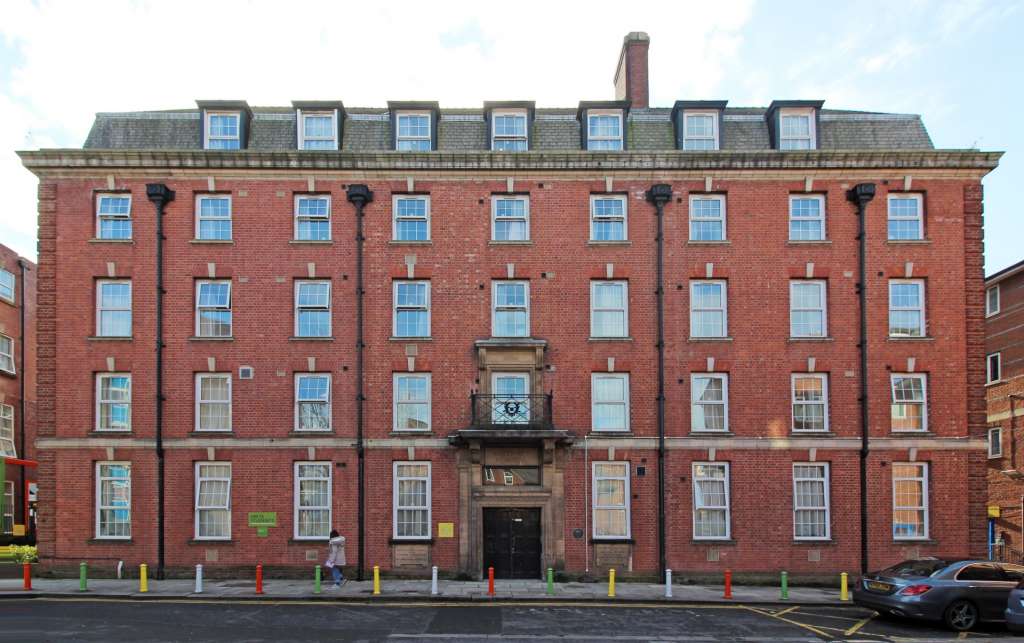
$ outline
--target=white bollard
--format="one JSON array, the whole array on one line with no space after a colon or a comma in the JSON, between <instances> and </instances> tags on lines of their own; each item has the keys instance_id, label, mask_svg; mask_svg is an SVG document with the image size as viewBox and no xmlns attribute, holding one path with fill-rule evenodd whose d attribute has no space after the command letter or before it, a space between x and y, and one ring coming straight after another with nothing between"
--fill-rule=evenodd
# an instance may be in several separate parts
<instances>
[{"instance_id":1,"label":"white bollard","mask_svg":"<svg viewBox=\"0 0 1024 643\"><path fill-rule=\"evenodd\" d=\"M119 561L116 569L117 579L122 579L123 575L123 565L124 565L123 561Z\"/></svg>"},{"instance_id":2,"label":"white bollard","mask_svg":"<svg viewBox=\"0 0 1024 643\"><path fill-rule=\"evenodd\" d=\"M431 591L431 595L438 595L438 567L433 565L432 570Z\"/></svg>"},{"instance_id":3,"label":"white bollard","mask_svg":"<svg viewBox=\"0 0 1024 643\"><path fill-rule=\"evenodd\" d=\"M672 569L666 569L665 574L665 598L672 598Z\"/></svg>"},{"instance_id":4,"label":"white bollard","mask_svg":"<svg viewBox=\"0 0 1024 643\"><path fill-rule=\"evenodd\" d=\"M196 565L195 586L195 593L203 593L203 567L200 563Z\"/></svg>"}]
</instances>

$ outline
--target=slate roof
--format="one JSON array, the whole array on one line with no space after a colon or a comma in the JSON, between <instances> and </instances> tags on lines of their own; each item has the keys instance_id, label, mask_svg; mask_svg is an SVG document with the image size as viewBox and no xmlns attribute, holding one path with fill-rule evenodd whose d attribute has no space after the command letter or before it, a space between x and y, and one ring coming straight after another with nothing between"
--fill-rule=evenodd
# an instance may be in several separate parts
<instances>
[{"instance_id":1,"label":"slate roof","mask_svg":"<svg viewBox=\"0 0 1024 643\"><path fill-rule=\"evenodd\" d=\"M83 147L87 149L200 149L200 109L98 114ZM908 150L935 149L919 115L821 109L819 122L818 148L822 150ZM391 150L392 143L390 115L386 108L345 108L341 149L350 152L375 152ZM438 151L484 151L489 149L484 111L480 109L442 109L438 127ZM531 150L581 150L581 130L574 108L538 108L531 126ZM754 151L771 149L765 115L767 108L726 107L721 126L721 150ZM248 150L296 150L296 113L293 107L253 107ZM630 109L626 124L626 150L675 150L675 136L669 108Z\"/></svg>"}]
</instances>

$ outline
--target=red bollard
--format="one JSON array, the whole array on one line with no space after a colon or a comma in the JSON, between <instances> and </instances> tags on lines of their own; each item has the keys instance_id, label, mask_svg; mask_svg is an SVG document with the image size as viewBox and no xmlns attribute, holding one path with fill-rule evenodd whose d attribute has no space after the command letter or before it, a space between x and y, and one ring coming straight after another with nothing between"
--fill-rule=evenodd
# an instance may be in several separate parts
<instances>
[{"instance_id":1,"label":"red bollard","mask_svg":"<svg viewBox=\"0 0 1024 643\"><path fill-rule=\"evenodd\" d=\"M724 575L724 591L723 598L728 599L732 599L732 575L731 570L727 569Z\"/></svg>"},{"instance_id":2,"label":"red bollard","mask_svg":"<svg viewBox=\"0 0 1024 643\"><path fill-rule=\"evenodd\" d=\"M258 564L256 567L256 594L263 594L263 572L262 565Z\"/></svg>"},{"instance_id":3,"label":"red bollard","mask_svg":"<svg viewBox=\"0 0 1024 643\"><path fill-rule=\"evenodd\" d=\"M495 595L494 580L494 568L489 566L488 571L488 595L493 596Z\"/></svg>"},{"instance_id":4,"label":"red bollard","mask_svg":"<svg viewBox=\"0 0 1024 643\"><path fill-rule=\"evenodd\" d=\"M23 588L26 592L32 590L31 563L23 563Z\"/></svg>"}]
</instances>

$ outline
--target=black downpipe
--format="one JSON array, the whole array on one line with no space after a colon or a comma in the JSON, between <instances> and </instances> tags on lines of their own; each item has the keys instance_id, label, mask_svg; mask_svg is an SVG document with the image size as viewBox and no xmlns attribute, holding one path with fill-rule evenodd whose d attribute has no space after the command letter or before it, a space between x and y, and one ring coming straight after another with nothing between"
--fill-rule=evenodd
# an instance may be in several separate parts
<instances>
[{"instance_id":1,"label":"black downpipe","mask_svg":"<svg viewBox=\"0 0 1024 643\"><path fill-rule=\"evenodd\" d=\"M20 366L19 385L19 442L21 450L21 459L29 460L28 447L26 443L25 403L27 368L26 361L26 274L29 266L24 259L18 258L18 264L20 271L20 282L19 299L20 334L19 359ZM23 498L20 504L22 524L31 527L29 531L30 536L34 535L34 528L30 523L27 508L27 501L23 496L27 493L26 484L26 467L22 465L19 469L19 493L14 496Z\"/></svg>"},{"instance_id":2,"label":"black downpipe","mask_svg":"<svg viewBox=\"0 0 1024 643\"><path fill-rule=\"evenodd\" d=\"M356 397L356 427L358 555L357 580L364 581L365 563L365 461L363 427L364 403L365 399L364 392L364 273L363 264L364 236L363 229L364 207L367 203L372 202L373 194L365 184L354 184L349 186L346 194L348 201L355 205L356 217Z\"/></svg>"},{"instance_id":3,"label":"black downpipe","mask_svg":"<svg viewBox=\"0 0 1024 643\"><path fill-rule=\"evenodd\" d=\"M666 494L665 455L666 451L665 440L665 378L664 369L665 357L664 320L664 256L664 206L672 197L672 187L667 184L653 184L646 194L646 198L656 207L657 231L656 239L657 257L656 275L657 341L658 355L657 370L658 386L657 401L658 459L658 538L660 574L663 583L667 566L666 543Z\"/></svg>"},{"instance_id":4,"label":"black downpipe","mask_svg":"<svg viewBox=\"0 0 1024 643\"><path fill-rule=\"evenodd\" d=\"M163 308L165 291L163 279L163 246L165 241L163 222L166 204L174 200L176 193L164 184L147 184L147 197L154 204L156 211L156 311L155 315L156 329L156 364L155 387L156 392L155 417L155 439L157 462L157 485L158 491L157 522L157 532L158 562L155 577L158 581L165 578L165 461L162 432L163 424L163 404L165 400L163 388L163 352L164 348L163 323Z\"/></svg>"},{"instance_id":5,"label":"black downpipe","mask_svg":"<svg viewBox=\"0 0 1024 643\"><path fill-rule=\"evenodd\" d=\"M857 291L859 299L859 320L860 388L861 442L859 467L860 493L861 573L868 572L868 515L867 464L869 442L868 367L867 324L866 244L866 206L875 197L875 185L871 183L862 183L855 186L847 192L847 198L857 206L858 214L858 276Z\"/></svg>"}]
</instances>

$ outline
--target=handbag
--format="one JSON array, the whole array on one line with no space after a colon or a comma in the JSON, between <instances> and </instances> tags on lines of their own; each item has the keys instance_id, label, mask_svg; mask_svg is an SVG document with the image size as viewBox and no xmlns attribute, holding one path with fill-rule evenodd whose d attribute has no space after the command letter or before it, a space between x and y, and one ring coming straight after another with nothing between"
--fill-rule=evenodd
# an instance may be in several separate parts
<instances>
[{"instance_id":1,"label":"handbag","mask_svg":"<svg viewBox=\"0 0 1024 643\"><path fill-rule=\"evenodd\" d=\"M329 569L330 569L335 567L335 562L331 559L329 559L325 561L324 566Z\"/></svg>"}]
</instances>

